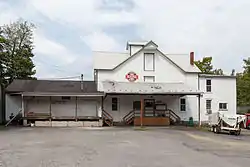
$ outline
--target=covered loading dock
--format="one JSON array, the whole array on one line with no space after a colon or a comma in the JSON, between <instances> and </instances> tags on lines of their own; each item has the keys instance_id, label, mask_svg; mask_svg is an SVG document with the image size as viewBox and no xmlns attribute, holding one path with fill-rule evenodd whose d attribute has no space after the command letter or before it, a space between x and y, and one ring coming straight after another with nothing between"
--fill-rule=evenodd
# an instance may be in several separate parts
<instances>
[{"instance_id":1,"label":"covered loading dock","mask_svg":"<svg viewBox=\"0 0 250 167\"><path fill-rule=\"evenodd\" d=\"M10 115L13 113L14 115L20 111L21 111L24 120L31 121L41 120L46 121L56 121L61 120L67 121L71 120L76 121L99 121L101 118L101 101L103 93L97 91L96 83L93 81L66 81L58 80L60 81L52 80L14 80L13 82L7 89L8 94L6 96L6 120L8 120Z\"/></svg>"}]
</instances>

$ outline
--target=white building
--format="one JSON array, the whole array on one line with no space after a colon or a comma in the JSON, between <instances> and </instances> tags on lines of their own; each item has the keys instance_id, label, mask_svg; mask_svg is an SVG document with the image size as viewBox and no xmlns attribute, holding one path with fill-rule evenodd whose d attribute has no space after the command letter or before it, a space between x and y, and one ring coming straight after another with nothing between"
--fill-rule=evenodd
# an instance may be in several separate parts
<instances>
[{"instance_id":1,"label":"white building","mask_svg":"<svg viewBox=\"0 0 250 167\"><path fill-rule=\"evenodd\" d=\"M140 101L143 101L143 116L150 125L160 121L154 119L152 124L152 118L157 118L162 111L157 109L162 108L166 105L164 110L171 112L169 121L174 120L179 116L182 121L188 121L191 116L194 121L206 122L208 118L209 113L218 111L236 114L236 80L235 76L224 76L200 74L200 70L194 65L194 53L186 54L164 54L153 41L148 42L127 42L127 52L123 53L105 52L94 52L94 75L95 80L98 84L98 90L106 93L104 101L103 109L112 116L114 122L126 121L130 122L131 118L134 119L134 110L135 116L140 116L140 111L136 112L136 110L140 110ZM138 123L139 120L134 120Z\"/></svg>"},{"instance_id":2,"label":"white building","mask_svg":"<svg viewBox=\"0 0 250 167\"><path fill-rule=\"evenodd\" d=\"M20 112L23 118L29 122L45 121L50 125L57 124L64 121L64 125L77 125L82 126L87 125L102 126L103 119L105 124L111 126L115 123L121 123L139 125L167 125L181 121L188 121L191 116L194 121L201 123L207 121L209 113L218 111L232 114L236 113L236 76L224 76L201 74L199 69L194 64L194 53L186 54L164 54L153 41L149 42L127 42L127 49L125 53L104 52L94 52L94 81L66 81L20 80L16 80L7 88L6 103L6 120L10 119L11 114L15 115Z\"/></svg>"}]
</instances>

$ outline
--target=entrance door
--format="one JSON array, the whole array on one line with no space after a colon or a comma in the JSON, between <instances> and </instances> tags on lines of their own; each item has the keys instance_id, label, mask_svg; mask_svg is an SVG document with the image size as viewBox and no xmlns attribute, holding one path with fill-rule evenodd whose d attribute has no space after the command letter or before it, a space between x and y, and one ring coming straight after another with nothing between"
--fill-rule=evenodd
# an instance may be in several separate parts
<instances>
[{"instance_id":1,"label":"entrance door","mask_svg":"<svg viewBox=\"0 0 250 167\"><path fill-rule=\"evenodd\" d=\"M144 116L147 117L154 116L155 106L155 99L144 99Z\"/></svg>"}]
</instances>

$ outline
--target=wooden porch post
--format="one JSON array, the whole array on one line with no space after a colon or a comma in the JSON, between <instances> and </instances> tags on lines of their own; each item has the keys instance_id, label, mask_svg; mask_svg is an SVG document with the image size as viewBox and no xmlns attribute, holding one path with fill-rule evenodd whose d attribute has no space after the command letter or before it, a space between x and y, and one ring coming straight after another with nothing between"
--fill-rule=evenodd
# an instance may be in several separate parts
<instances>
[{"instance_id":1,"label":"wooden porch post","mask_svg":"<svg viewBox=\"0 0 250 167\"><path fill-rule=\"evenodd\" d=\"M51 102L52 104L51 99L51 95L49 98L49 111L50 119L49 120L51 125L52 114L51 111Z\"/></svg>"},{"instance_id":2,"label":"wooden porch post","mask_svg":"<svg viewBox=\"0 0 250 167\"><path fill-rule=\"evenodd\" d=\"M144 105L142 95L141 97L141 101L140 114L140 122L142 128L143 125L143 111Z\"/></svg>"},{"instance_id":3,"label":"wooden porch post","mask_svg":"<svg viewBox=\"0 0 250 167\"><path fill-rule=\"evenodd\" d=\"M77 111L78 105L77 101L78 99L76 95L76 100L75 113L75 121L77 121Z\"/></svg>"},{"instance_id":4,"label":"wooden porch post","mask_svg":"<svg viewBox=\"0 0 250 167\"><path fill-rule=\"evenodd\" d=\"M198 96L198 117L199 127L201 127L201 117L200 104L200 93Z\"/></svg>"},{"instance_id":5,"label":"wooden porch post","mask_svg":"<svg viewBox=\"0 0 250 167\"><path fill-rule=\"evenodd\" d=\"M21 98L21 105L22 113L22 117L25 117L25 110L24 101L24 97L22 93ZM26 126L27 126L27 119L23 119L23 125Z\"/></svg>"}]
</instances>

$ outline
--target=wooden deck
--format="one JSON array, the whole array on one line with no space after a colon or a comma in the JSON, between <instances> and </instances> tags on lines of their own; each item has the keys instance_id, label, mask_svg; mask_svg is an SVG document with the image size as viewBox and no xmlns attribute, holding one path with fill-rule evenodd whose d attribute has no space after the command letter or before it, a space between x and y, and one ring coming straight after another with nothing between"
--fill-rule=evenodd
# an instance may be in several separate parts
<instances>
[{"instance_id":1,"label":"wooden deck","mask_svg":"<svg viewBox=\"0 0 250 167\"><path fill-rule=\"evenodd\" d=\"M143 117L142 120L142 124L145 126L169 126L170 124L170 118L168 117ZM134 125L136 126L140 126L141 124L141 118L139 117L135 117L134 121Z\"/></svg>"}]
</instances>

